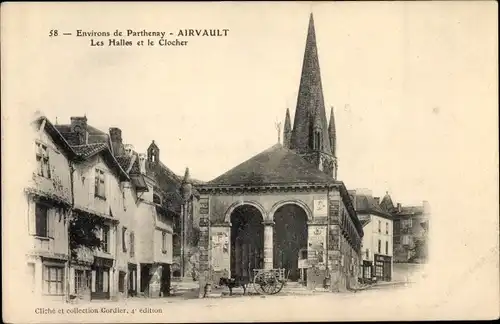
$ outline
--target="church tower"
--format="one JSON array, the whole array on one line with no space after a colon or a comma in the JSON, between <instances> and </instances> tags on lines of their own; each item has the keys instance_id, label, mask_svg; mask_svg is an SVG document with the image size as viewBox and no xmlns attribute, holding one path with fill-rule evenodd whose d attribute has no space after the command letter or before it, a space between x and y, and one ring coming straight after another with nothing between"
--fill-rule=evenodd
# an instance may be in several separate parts
<instances>
[{"instance_id":1,"label":"church tower","mask_svg":"<svg viewBox=\"0 0 500 324\"><path fill-rule=\"evenodd\" d=\"M289 144L289 148L295 151L318 168L335 179L337 174L335 151L335 142L336 138L331 135L335 133L333 114L330 119L330 126L327 122L322 86L313 16L311 12L309 22L301 76L292 132L291 133Z\"/></svg>"}]
</instances>

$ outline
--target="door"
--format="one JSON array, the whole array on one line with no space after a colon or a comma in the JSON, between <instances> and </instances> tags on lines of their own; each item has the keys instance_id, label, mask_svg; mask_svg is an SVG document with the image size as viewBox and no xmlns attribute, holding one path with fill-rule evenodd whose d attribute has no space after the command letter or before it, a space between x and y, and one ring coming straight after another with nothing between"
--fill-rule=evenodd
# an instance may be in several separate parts
<instances>
[{"instance_id":1,"label":"door","mask_svg":"<svg viewBox=\"0 0 500 324\"><path fill-rule=\"evenodd\" d=\"M137 294L137 290L136 286L137 282L136 278L137 276L137 266L135 265L129 265L128 284L128 296L136 296Z\"/></svg>"},{"instance_id":2,"label":"door","mask_svg":"<svg viewBox=\"0 0 500 324\"><path fill-rule=\"evenodd\" d=\"M109 287L110 279L110 273L109 268L97 267L92 272L92 288L91 299L109 299L110 297Z\"/></svg>"},{"instance_id":3,"label":"door","mask_svg":"<svg viewBox=\"0 0 500 324\"><path fill-rule=\"evenodd\" d=\"M162 264L161 286L162 297L169 296L170 294L170 284L171 278L170 269L170 265L168 264Z\"/></svg>"},{"instance_id":4,"label":"door","mask_svg":"<svg viewBox=\"0 0 500 324\"><path fill-rule=\"evenodd\" d=\"M390 261L386 261L385 263L384 261L384 280L387 281L391 281L391 265Z\"/></svg>"}]
</instances>

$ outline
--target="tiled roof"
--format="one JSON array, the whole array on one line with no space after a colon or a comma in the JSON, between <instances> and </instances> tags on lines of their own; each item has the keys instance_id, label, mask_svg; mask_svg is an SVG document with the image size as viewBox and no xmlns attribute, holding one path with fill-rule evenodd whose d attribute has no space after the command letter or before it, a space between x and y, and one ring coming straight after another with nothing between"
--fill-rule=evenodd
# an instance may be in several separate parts
<instances>
[{"instance_id":1,"label":"tiled roof","mask_svg":"<svg viewBox=\"0 0 500 324\"><path fill-rule=\"evenodd\" d=\"M363 227L371 221L369 217L368 219L364 219L360 220L360 222Z\"/></svg>"},{"instance_id":2,"label":"tiled roof","mask_svg":"<svg viewBox=\"0 0 500 324\"><path fill-rule=\"evenodd\" d=\"M116 168L119 173L121 177L128 179L128 175L121 165L117 160L112 154L109 148L106 144L102 143L96 143L94 144L74 145L70 147L76 152L79 157L83 159L87 159L93 156L102 152L104 153L103 158L111 165Z\"/></svg>"},{"instance_id":3,"label":"tiled roof","mask_svg":"<svg viewBox=\"0 0 500 324\"><path fill-rule=\"evenodd\" d=\"M90 125L87 125L88 139L87 138L88 144L104 143L110 147L110 138L108 134ZM71 132L71 125L66 124L54 125L58 130L66 139L71 145L75 145L79 144L78 134Z\"/></svg>"},{"instance_id":4,"label":"tiled roof","mask_svg":"<svg viewBox=\"0 0 500 324\"><path fill-rule=\"evenodd\" d=\"M381 215L390 217L391 215L387 212L383 210L382 209L373 197L373 196L366 194L356 194L356 207L355 205L356 212L361 213L369 213Z\"/></svg>"},{"instance_id":5,"label":"tiled roof","mask_svg":"<svg viewBox=\"0 0 500 324\"><path fill-rule=\"evenodd\" d=\"M304 183L332 183L335 181L326 174L316 168L311 164L293 151L285 148L281 144L277 144L258 154L211 181L207 184L224 185L248 185L271 184Z\"/></svg>"},{"instance_id":6,"label":"tiled roof","mask_svg":"<svg viewBox=\"0 0 500 324\"><path fill-rule=\"evenodd\" d=\"M72 147L78 155L79 155L84 158L87 158L92 156L107 148L106 144L100 143L96 143L94 144L73 145Z\"/></svg>"},{"instance_id":7,"label":"tiled roof","mask_svg":"<svg viewBox=\"0 0 500 324\"><path fill-rule=\"evenodd\" d=\"M135 152L134 155L127 156L129 155L117 156L115 157L118 162L122 168L130 174L140 174L140 171L139 160L138 156ZM133 162L133 165L131 165L132 161L132 159L135 155L135 158Z\"/></svg>"},{"instance_id":8,"label":"tiled roof","mask_svg":"<svg viewBox=\"0 0 500 324\"><path fill-rule=\"evenodd\" d=\"M115 157L117 161L120 165L125 171L128 169L130 162L131 157L129 156L115 156Z\"/></svg>"}]
</instances>

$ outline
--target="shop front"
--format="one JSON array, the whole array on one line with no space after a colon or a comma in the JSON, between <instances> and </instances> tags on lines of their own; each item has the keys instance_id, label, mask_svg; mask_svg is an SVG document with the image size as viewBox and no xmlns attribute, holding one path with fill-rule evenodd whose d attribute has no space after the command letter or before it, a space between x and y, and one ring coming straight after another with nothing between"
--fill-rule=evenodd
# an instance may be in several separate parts
<instances>
[{"instance_id":1,"label":"shop front","mask_svg":"<svg viewBox=\"0 0 500 324\"><path fill-rule=\"evenodd\" d=\"M391 281L392 275L392 258L391 256L381 255L375 254L374 274L377 279L378 280L387 281Z\"/></svg>"}]
</instances>

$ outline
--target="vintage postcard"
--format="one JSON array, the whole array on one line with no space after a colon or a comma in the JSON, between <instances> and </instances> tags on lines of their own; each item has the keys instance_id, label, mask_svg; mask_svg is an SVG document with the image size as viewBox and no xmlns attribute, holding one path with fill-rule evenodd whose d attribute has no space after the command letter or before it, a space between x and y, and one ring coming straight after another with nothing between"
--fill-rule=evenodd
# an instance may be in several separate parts
<instances>
[{"instance_id":1,"label":"vintage postcard","mask_svg":"<svg viewBox=\"0 0 500 324\"><path fill-rule=\"evenodd\" d=\"M1 3L3 321L10 323L92 323L137 322L152 323L300 321L391 321L499 318L498 116L498 36L497 3L492 1L397 2L135 2Z\"/></svg>"}]
</instances>

